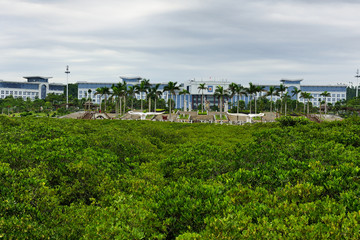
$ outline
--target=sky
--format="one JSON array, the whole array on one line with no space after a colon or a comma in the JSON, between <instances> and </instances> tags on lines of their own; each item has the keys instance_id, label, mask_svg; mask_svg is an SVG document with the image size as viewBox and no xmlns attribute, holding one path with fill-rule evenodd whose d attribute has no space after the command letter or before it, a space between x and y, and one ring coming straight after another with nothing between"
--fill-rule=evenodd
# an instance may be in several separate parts
<instances>
[{"instance_id":1,"label":"sky","mask_svg":"<svg viewBox=\"0 0 360 240\"><path fill-rule=\"evenodd\" d=\"M304 79L302 85L348 84L356 82L356 71L360 66L360 1L349 0L199 0L22 0L0 0L0 79L7 81L24 81L23 76L43 76L52 77L51 82L66 83L65 66L69 65L70 72L68 80L72 83L79 81L100 82L118 82L121 76L138 76L148 79L152 82L165 82L174 81L181 83L190 79L201 80L225 80L245 85L251 82L255 84L279 84L279 79Z\"/></svg>"}]
</instances>

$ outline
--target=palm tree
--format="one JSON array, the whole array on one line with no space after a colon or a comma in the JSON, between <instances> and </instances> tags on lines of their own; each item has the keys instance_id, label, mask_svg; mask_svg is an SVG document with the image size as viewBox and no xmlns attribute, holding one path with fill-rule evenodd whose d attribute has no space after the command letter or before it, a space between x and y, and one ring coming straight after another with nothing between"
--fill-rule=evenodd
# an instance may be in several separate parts
<instances>
[{"instance_id":1,"label":"palm tree","mask_svg":"<svg viewBox=\"0 0 360 240\"><path fill-rule=\"evenodd\" d=\"M137 86L129 86L127 90L127 92L129 96L130 98L131 96L131 108L133 111L133 101L136 93L137 94L139 93L136 87Z\"/></svg>"},{"instance_id":2,"label":"palm tree","mask_svg":"<svg viewBox=\"0 0 360 240\"><path fill-rule=\"evenodd\" d=\"M256 113L257 108L256 105L257 104L256 101L257 103L256 98L257 93L261 93L264 89L266 87L262 86L256 86L255 99L255 115Z\"/></svg>"},{"instance_id":3,"label":"palm tree","mask_svg":"<svg viewBox=\"0 0 360 240\"><path fill-rule=\"evenodd\" d=\"M200 83L202 84L199 84L198 88L200 93L201 90L202 94L202 98L201 102L202 100L201 104L202 108L202 112L204 112L204 95L203 91L207 89L208 89L205 85L205 83Z\"/></svg>"},{"instance_id":4,"label":"palm tree","mask_svg":"<svg viewBox=\"0 0 360 240\"><path fill-rule=\"evenodd\" d=\"M236 93L238 97L237 106L237 113L239 113L239 104L241 96L243 95L247 96L247 92L246 88L245 88L242 86L240 84L236 90Z\"/></svg>"},{"instance_id":5,"label":"palm tree","mask_svg":"<svg viewBox=\"0 0 360 240\"><path fill-rule=\"evenodd\" d=\"M291 91L293 97L294 96L296 95L296 109L297 111L298 101L298 94L301 93L301 90L296 87Z\"/></svg>"},{"instance_id":6,"label":"palm tree","mask_svg":"<svg viewBox=\"0 0 360 240\"><path fill-rule=\"evenodd\" d=\"M309 114L309 107L310 99L314 98L313 97L310 93L307 93L308 107L307 105L308 111L308 116Z\"/></svg>"},{"instance_id":7,"label":"palm tree","mask_svg":"<svg viewBox=\"0 0 360 240\"><path fill-rule=\"evenodd\" d=\"M308 93L306 92L301 92L300 95L300 97L304 99L304 114L306 114L306 109L305 111L306 108L305 99L307 99Z\"/></svg>"},{"instance_id":8,"label":"palm tree","mask_svg":"<svg viewBox=\"0 0 360 240\"><path fill-rule=\"evenodd\" d=\"M173 82L171 81L165 86L163 91L168 91L170 95L169 111L170 117L169 117L171 120L171 112L172 98L173 93L176 97L176 92L174 91L179 90L179 86L175 86L177 85L177 82Z\"/></svg>"},{"instance_id":9,"label":"palm tree","mask_svg":"<svg viewBox=\"0 0 360 240\"><path fill-rule=\"evenodd\" d=\"M126 92L127 85L125 84L127 83L119 83L116 85L112 85L112 87L111 87L113 91L112 97L116 97L118 101L119 114L122 115L122 101L121 97L122 99L123 97L125 101ZM124 107L126 104L126 103L124 100ZM124 109L124 114L125 112L125 108Z\"/></svg>"},{"instance_id":10,"label":"palm tree","mask_svg":"<svg viewBox=\"0 0 360 240\"><path fill-rule=\"evenodd\" d=\"M88 96L89 100L91 100L91 96L92 90L90 89L88 89Z\"/></svg>"},{"instance_id":11,"label":"palm tree","mask_svg":"<svg viewBox=\"0 0 360 240\"><path fill-rule=\"evenodd\" d=\"M186 104L185 103L186 99L185 101L186 97L186 94L190 94L188 93L190 92L185 89L184 89L178 93L180 94L178 95L184 95L184 111L186 111L186 105L185 107Z\"/></svg>"},{"instance_id":12,"label":"palm tree","mask_svg":"<svg viewBox=\"0 0 360 240\"><path fill-rule=\"evenodd\" d=\"M104 95L105 97L105 108L104 112L106 112L106 105L107 99L107 95L110 94L110 89L107 87L99 87L101 88L97 88L95 94L96 95L100 94L100 110L101 112L102 98Z\"/></svg>"},{"instance_id":13,"label":"palm tree","mask_svg":"<svg viewBox=\"0 0 360 240\"><path fill-rule=\"evenodd\" d=\"M324 97L325 103L325 116L327 113L327 97L330 97L331 95L329 92L325 91L324 92L320 94L320 95ZM321 106L320 107L321 109Z\"/></svg>"},{"instance_id":14,"label":"palm tree","mask_svg":"<svg viewBox=\"0 0 360 240\"><path fill-rule=\"evenodd\" d=\"M277 88L274 86L270 86L268 92L267 90L266 96L270 96L270 112L272 112L272 102L273 104L272 97L274 96L278 96Z\"/></svg>"},{"instance_id":15,"label":"palm tree","mask_svg":"<svg viewBox=\"0 0 360 240\"><path fill-rule=\"evenodd\" d=\"M233 98L237 93L237 91L239 87L239 85L235 83L231 83L228 88L229 93L230 92L229 97L231 100L233 105L234 100L233 102Z\"/></svg>"},{"instance_id":16,"label":"palm tree","mask_svg":"<svg viewBox=\"0 0 360 240\"><path fill-rule=\"evenodd\" d=\"M215 95L219 97L220 99L219 104L220 102L220 119L222 119L222 112L224 97L228 97L228 90L225 90L224 87L219 85L219 86L216 87L215 91Z\"/></svg>"},{"instance_id":17,"label":"palm tree","mask_svg":"<svg viewBox=\"0 0 360 240\"><path fill-rule=\"evenodd\" d=\"M250 96L250 115L251 113L251 103L253 95L257 92L257 87L250 82L249 84L249 88L247 88L247 92Z\"/></svg>"},{"instance_id":18,"label":"palm tree","mask_svg":"<svg viewBox=\"0 0 360 240\"><path fill-rule=\"evenodd\" d=\"M150 113L151 111L151 102L152 98L154 98L155 108L155 113L156 111L156 101L158 97L159 96L163 93L160 91L159 90L160 84L158 84L154 85L155 86L149 88L148 91L149 110Z\"/></svg>"},{"instance_id":19,"label":"palm tree","mask_svg":"<svg viewBox=\"0 0 360 240\"><path fill-rule=\"evenodd\" d=\"M142 93L145 92L145 94L147 90L150 85L149 80L145 79L141 80L140 84L138 84L135 86L137 90L140 94L141 106L141 113L143 110L143 100Z\"/></svg>"},{"instance_id":20,"label":"palm tree","mask_svg":"<svg viewBox=\"0 0 360 240\"><path fill-rule=\"evenodd\" d=\"M286 92L283 97L285 102L285 117L287 114L287 104L288 98L291 96L287 93L289 92Z\"/></svg>"},{"instance_id":21,"label":"palm tree","mask_svg":"<svg viewBox=\"0 0 360 240\"><path fill-rule=\"evenodd\" d=\"M281 101L281 105L280 109L281 107L280 113L282 113L283 98L283 94L286 90L288 88L284 86L286 85L281 84L280 85L277 91L281 93L280 95Z\"/></svg>"}]
</instances>

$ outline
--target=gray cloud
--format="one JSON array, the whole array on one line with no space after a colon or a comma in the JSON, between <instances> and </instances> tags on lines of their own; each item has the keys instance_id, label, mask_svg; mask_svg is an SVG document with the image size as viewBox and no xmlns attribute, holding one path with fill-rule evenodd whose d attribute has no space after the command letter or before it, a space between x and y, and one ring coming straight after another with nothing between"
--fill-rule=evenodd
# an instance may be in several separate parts
<instances>
[{"instance_id":1,"label":"gray cloud","mask_svg":"<svg viewBox=\"0 0 360 240\"><path fill-rule=\"evenodd\" d=\"M261 83L277 83L282 78L305 78L304 83L346 83L353 80L354 73L359 66L359 52L358 41L360 34L358 27L360 4L356 1L324 1L318 0L308 1L292 0L263 1L225 0L194 1L186 0L181 1L149 0L124 1L106 0L101 2L80 0L71 1L13 0L2 0L0 4L0 27L2 31L0 38L0 51L2 55L0 62L0 79L9 80L18 80L24 75L32 74L53 76L55 81L65 81L66 77L64 71L66 65L70 65L72 81L116 81L119 75L130 74L140 75L153 81L167 81L171 80L181 82L193 77L202 78L214 77L245 84L250 81Z\"/></svg>"}]
</instances>

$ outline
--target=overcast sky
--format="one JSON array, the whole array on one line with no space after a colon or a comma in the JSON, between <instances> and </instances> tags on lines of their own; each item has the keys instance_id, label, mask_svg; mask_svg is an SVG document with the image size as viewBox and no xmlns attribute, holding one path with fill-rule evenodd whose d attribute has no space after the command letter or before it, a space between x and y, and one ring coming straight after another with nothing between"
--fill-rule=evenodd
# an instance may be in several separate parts
<instances>
[{"instance_id":1,"label":"overcast sky","mask_svg":"<svg viewBox=\"0 0 360 240\"><path fill-rule=\"evenodd\" d=\"M250 82L261 84L278 84L281 78L304 79L303 85L357 82L354 76L360 65L360 1L342 0L213 0L45 0L0 0L0 79L11 81L23 81L22 77L32 75L51 76L53 81L66 83L65 65L70 65L69 82L86 81L117 82L120 75L134 75L149 79L153 82L165 82L172 81L183 82L189 79L222 79L246 85Z\"/></svg>"}]
</instances>

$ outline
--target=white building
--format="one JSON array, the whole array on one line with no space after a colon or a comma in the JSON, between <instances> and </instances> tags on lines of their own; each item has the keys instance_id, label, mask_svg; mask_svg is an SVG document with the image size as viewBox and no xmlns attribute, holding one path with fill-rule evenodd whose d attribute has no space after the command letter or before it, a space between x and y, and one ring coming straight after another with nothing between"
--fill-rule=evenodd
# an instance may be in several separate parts
<instances>
[{"instance_id":1,"label":"white building","mask_svg":"<svg viewBox=\"0 0 360 240\"><path fill-rule=\"evenodd\" d=\"M15 98L23 98L25 101L28 97L33 100L37 97L44 100L48 93L53 93L59 95L64 93L65 85L61 84L54 84L48 82L49 77L33 76L29 76L23 78L27 79L27 82L22 82L6 81L0 80L0 98L3 99L9 96L13 96Z\"/></svg>"}]
</instances>

